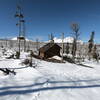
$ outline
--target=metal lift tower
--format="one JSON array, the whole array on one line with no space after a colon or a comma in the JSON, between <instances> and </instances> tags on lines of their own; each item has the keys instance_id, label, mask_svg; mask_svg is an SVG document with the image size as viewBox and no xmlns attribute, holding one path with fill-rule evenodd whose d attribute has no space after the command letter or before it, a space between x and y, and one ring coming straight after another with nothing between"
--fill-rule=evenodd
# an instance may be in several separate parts
<instances>
[{"instance_id":1,"label":"metal lift tower","mask_svg":"<svg viewBox=\"0 0 100 100\"><path fill-rule=\"evenodd\" d=\"M18 21L16 25L17 27L18 25L18 30L19 36L17 37L19 50L19 55L21 51L22 46L21 48L22 45L20 44L24 43L23 46L24 51L26 51L26 45L25 32L25 24L24 15L22 14L22 10L20 6L17 6L17 10L15 16L17 19L18 17Z\"/></svg>"}]
</instances>

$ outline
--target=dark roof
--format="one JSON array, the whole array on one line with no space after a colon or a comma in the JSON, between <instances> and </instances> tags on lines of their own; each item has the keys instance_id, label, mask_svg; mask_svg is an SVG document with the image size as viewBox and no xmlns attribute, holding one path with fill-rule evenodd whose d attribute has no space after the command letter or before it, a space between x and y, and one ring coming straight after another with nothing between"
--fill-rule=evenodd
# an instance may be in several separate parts
<instances>
[{"instance_id":1,"label":"dark roof","mask_svg":"<svg viewBox=\"0 0 100 100\"><path fill-rule=\"evenodd\" d=\"M38 50L43 50L43 52L47 51L47 50L55 45L59 47L60 49L61 47L55 43L49 43L45 45Z\"/></svg>"}]
</instances>

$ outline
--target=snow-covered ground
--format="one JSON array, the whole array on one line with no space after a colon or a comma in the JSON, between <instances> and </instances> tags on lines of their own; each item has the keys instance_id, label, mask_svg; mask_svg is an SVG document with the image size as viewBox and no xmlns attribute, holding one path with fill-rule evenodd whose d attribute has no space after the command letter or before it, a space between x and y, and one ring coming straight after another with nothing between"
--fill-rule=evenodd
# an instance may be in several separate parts
<instances>
[{"instance_id":1,"label":"snow-covered ground","mask_svg":"<svg viewBox=\"0 0 100 100\"><path fill-rule=\"evenodd\" d=\"M4 76L2 72L0 72L0 100L100 100L100 63L95 62L85 61L86 62L82 63L91 67L86 67L74 64L68 63L69 62L63 63L57 63L47 62L42 60L38 60L34 58L33 59L34 62L38 64L37 65L36 68L28 67L26 67L20 64L22 59L28 56L26 53L25 55L21 55L21 60L11 60L13 59L5 60L0 61L0 67L5 66L11 68L12 68L16 67L15 72L16 70L16 75L14 75L12 74Z\"/></svg>"}]
</instances>

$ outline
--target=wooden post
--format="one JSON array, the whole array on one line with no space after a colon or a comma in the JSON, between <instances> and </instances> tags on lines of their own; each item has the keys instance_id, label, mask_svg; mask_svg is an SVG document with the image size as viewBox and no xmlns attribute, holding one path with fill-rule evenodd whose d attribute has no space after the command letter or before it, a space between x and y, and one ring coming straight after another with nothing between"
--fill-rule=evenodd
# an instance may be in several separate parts
<instances>
[{"instance_id":1,"label":"wooden post","mask_svg":"<svg viewBox=\"0 0 100 100\"><path fill-rule=\"evenodd\" d=\"M63 61L63 57L64 45L64 33L62 33L62 63Z\"/></svg>"}]
</instances>

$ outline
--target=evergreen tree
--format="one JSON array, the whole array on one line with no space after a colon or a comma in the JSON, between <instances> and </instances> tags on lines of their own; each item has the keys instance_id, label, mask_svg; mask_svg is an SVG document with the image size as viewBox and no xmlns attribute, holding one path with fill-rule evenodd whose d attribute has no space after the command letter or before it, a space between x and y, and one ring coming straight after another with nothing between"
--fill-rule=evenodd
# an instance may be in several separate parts
<instances>
[{"instance_id":1,"label":"evergreen tree","mask_svg":"<svg viewBox=\"0 0 100 100\"><path fill-rule=\"evenodd\" d=\"M94 37L95 33L94 30L91 34L90 39L88 42L88 50L89 60L90 60L92 56L92 52L94 43Z\"/></svg>"},{"instance_id":2,"label":"evergreen tree","mask_svg":"<svg viewBox=\"0 0 100 100\"><path fill-rule=\"evenodd\" d=\"M92 50L94 42L94 34L96 33L92 32L90 38L91 39L87 42L89 43L88 50L89 48L88 53L90 53L92 52Z\"/></svg>"}]
</instances>

